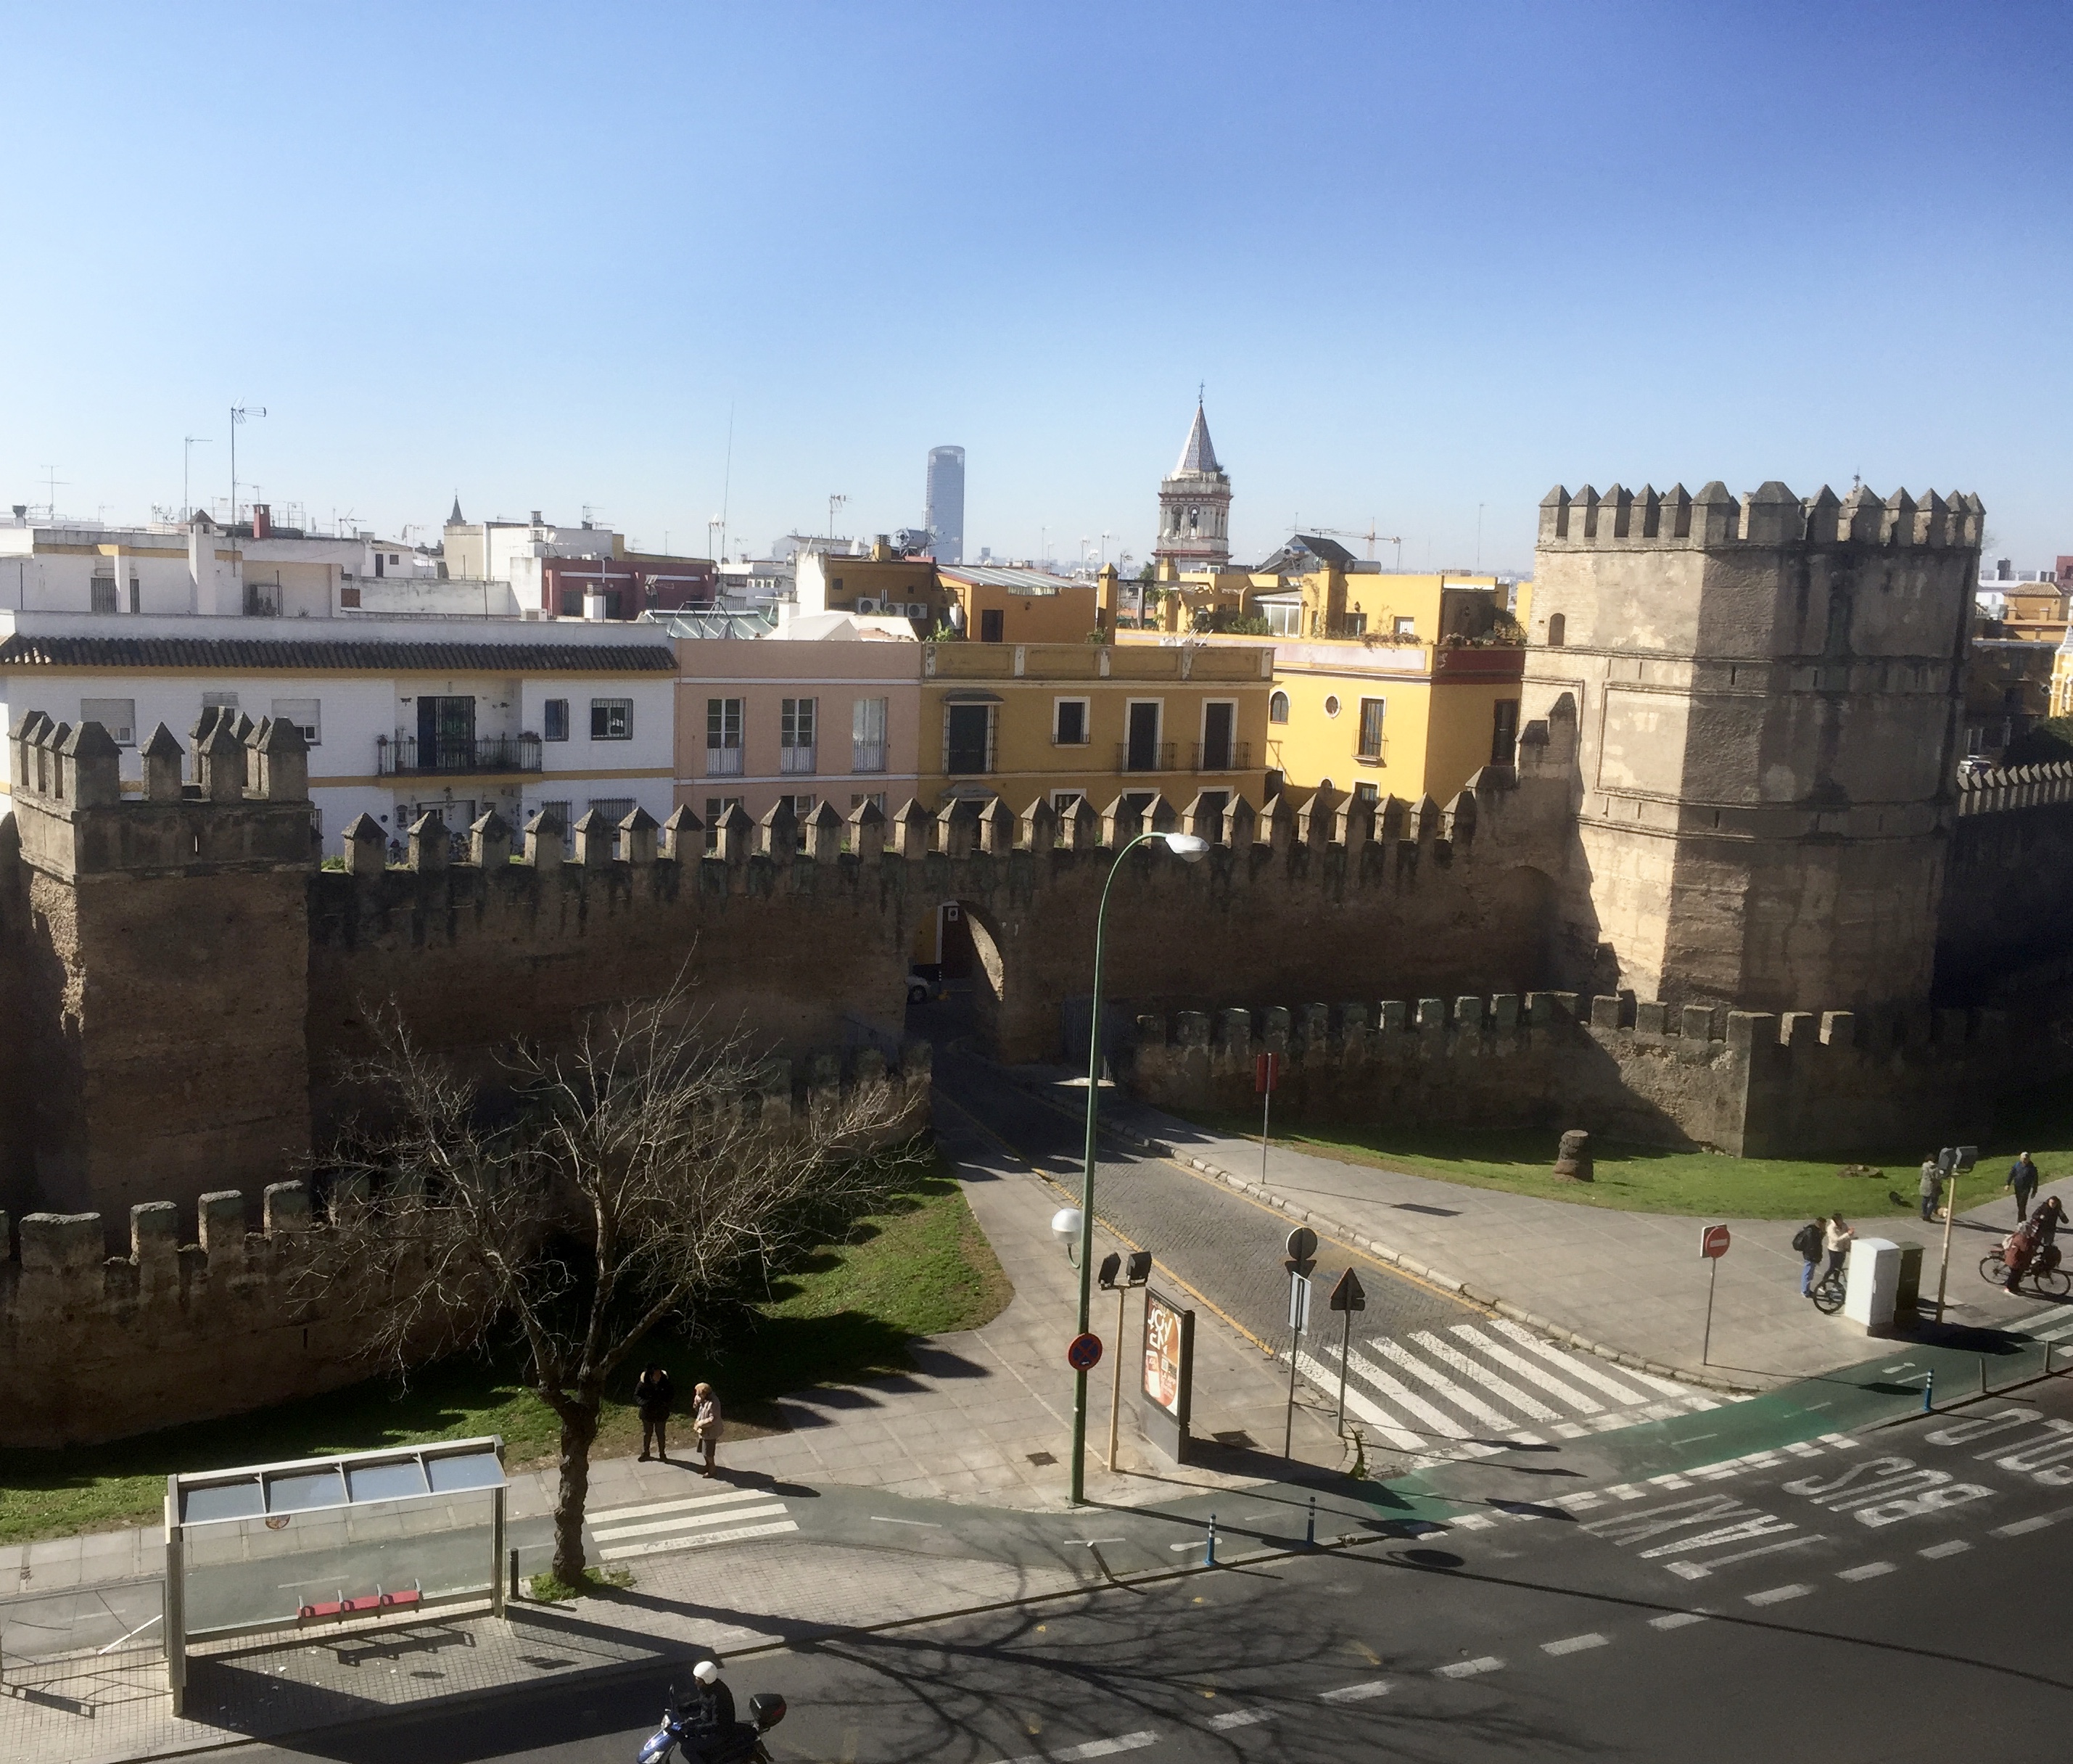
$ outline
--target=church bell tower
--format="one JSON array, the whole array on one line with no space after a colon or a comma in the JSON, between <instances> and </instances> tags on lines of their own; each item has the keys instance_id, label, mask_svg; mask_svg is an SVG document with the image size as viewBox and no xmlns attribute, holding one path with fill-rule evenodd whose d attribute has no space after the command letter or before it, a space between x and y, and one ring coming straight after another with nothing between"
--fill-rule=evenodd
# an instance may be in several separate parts
<instances>
[{"instance_id":1,"label":"church bell tower","mask_svg":"<svg viewBox=\"0 0 2073 1764\"><path fill-rule=\"evenodd\" d=\"M1228 515L1232 493L1230 479L1217 460L1200 400L1181 459L1175 469L1162 480L1159 498L1159 530L1153 556L1163 566L1169 559L1176 570L1220 569L1229 565Z\"/></svg>"}]
</instances>

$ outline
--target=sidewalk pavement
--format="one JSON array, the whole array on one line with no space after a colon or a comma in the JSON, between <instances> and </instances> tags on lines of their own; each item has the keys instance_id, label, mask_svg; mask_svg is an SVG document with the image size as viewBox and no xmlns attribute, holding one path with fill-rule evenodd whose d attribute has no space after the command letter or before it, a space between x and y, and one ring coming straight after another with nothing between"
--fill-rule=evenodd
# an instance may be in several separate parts
<instances>
[{"instance_id":1,"label":"sidewalk pavement","mask_svg":"<svg viewBox=\"0 0 2073 1764\"><path fill-rule=\"evenodd\" d=\"M1269 1144L1263 1182L1259 1141L1216 1133L1104 1087L1102 1120L1125 1137L1168 1148L1173 1156L1357 1246L1407 1263L1574 1343L1647 1364L1679 1379L1756 1390L1855 1362L1871 1350L1861 1327L1823 1313L1799 1294L1801 1259L1790 1243L1801 1221L1724 1219L1626 1212L1473 1187ZM2073 1307L2029 1297L2015 1298L1979 1278L1979 1260L2015 1226L2015 1207L1986 1165L1961 1180L1960 1199L1980 1198L1953 1221L1945 1321L1958 1327L2016 1329L2073 1315ZM1944 1232L1914 1216L1880 1214L1856 1222L1862 1234L1924 1245L1923 1300L1933 1300ZM1013 1076L1075 1118L1083 1112L1086 1078L1056 1067L1023 1066ZM1733 1245L1720 1266L1708 1350L1704 1346L1708 1271L1699 1252L1700 1227L1712 1222L1729 1226ZM2038 1198L2059 1193L2073 1207L2073 1177L2046 1185ZM1912 1170L1887 1185L1912 1195Z\"/></svg>"}]
</instances>

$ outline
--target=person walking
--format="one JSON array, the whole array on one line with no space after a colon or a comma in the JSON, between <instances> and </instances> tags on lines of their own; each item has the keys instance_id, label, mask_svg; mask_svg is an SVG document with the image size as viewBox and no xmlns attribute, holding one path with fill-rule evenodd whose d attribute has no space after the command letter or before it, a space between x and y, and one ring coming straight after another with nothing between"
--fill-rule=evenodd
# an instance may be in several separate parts
<instances>
[{"instance_id":1,"label":"person walking","mask_svg":"<svg viewBox=\"0 0 2073 1764\"><path fill-rule=\"evenodd\" d=\"M1846 1256L1855 1233L1840 1214L1826 1221L1824 1230L1824 1245L1828 1255L1828 1267L1823 1278L1840 1278Z\"/></svg>"},{"instance_id":2,"label":"person walking","mask_svg":"<svg viewBox=\"0 0 2073 1764\"><path fill-rule=\"evenodd\" d=\"M1802 1296L1811 1298L1815 1271L1819 1264L1824 1247L1824 1219L1817 1218L1801 1226L1791 1241L1793 1248L1803 1257Z\"/></svg>"},{"instance_id":3,"label":"person walking","mask_svg":"<svg viewBox=\"0 0 2073 1764\"><path fill-rule=\"evenodd\" d=\"M2018 1226L2026 1222L2039 1181L2039 1173L2028 1152L2024 1151L2011 1168L2004 1185L2012 1189L2018 1213Z\"/></svg>"},{"instance_id":4,"label":"person walking","mask_svg":"<svg viewBox=\"0 0 2073 1764\"><path fill-rule=\"evenodd\" d=\"M669 1373L659 1363L651 1362L644 1369L637 1385L637 1401L642 1428L642 1448L638 1458L641 1462L649 1461L651 1443L655 1457L667 1463L666 1429L674 1404L674 1390Z\"/></svg>"},{"instance_id":5,"label":"person walking","mask_svg":"<svg viewBox=\"0 0 2073 1764\"><path fill-rule=\"evenodd\" d=\"M694 1424L695 1434L704 1457L702 1475L712 1478L716 1473L716 1453L721 1435L723 1423L721 1404L711 1384L701 1382L694 1387Z\"/></svg>"},{"instance_id":6,"label":"person walking","mask_svg":"<svg viewBox=\"0 0 2073 1764\"><path fill-rule=\"evenodd\" d=\"M1942 1182L1942 1173L1935 1157L1932 1155L1925 1157L1920 1170L1920 1216L1924 1222L1934 1222Z\"/></svg>"}]
</instances>

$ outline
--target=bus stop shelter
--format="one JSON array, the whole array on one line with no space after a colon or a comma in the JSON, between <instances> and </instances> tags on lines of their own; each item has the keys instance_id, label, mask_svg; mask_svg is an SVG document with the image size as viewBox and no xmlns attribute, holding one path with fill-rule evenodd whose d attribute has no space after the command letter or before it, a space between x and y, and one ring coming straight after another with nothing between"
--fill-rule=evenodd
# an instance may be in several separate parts
<instances>
[{"instance_id":1,"label":"bus stop shelter","mask_svg":"<svg viewBox=\"0 0 2073 1764\"><path fill-rule=\"evenodd\" d=\"M370 1623L464 1603L486 1603L492 1615L502 1615L506 1483L498 1436L169 1476L166 1498L165 1643L174 1713L183 1714L189 1645L231 1638Z\"/></svg>"}]
</instances>

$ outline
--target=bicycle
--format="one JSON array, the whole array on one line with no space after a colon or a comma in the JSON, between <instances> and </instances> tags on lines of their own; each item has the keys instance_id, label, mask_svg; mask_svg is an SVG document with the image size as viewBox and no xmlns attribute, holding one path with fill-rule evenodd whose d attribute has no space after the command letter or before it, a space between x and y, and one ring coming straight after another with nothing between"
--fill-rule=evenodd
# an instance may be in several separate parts
<instances>
[{"instance_id":1,"label":"bicycle","mask_svg":"<svg viewBox=\"0 0 2073 1764\"><path fill-rule=\"evenodd\" d=\"M2034 1259L2019 1280L2012 1281L2003 1251L1997 1250L1982 1257L1980 1267L1980 1277L1989 1284L2007 1288L2011 1292L2019 1292L2022 1282L2026 1280L2038 1297L2064 1297L2073 1294L2073 1276L2061 1263L2061 1255L2057 1245L2048 1245Z\"/></svg>"},{"instance_id":2,"label":"bicycle","mask_svg":"<svg viewBox=\"0 0 2073 1764\"><path fill-rule=\"evenodd\" d=\"M1825 1314L1833 1315L1840 1310L1845 1300L1847 1255L1840 1265L1831 1265L1812 1285L1809 1292L1817 1309Z\"/></svg>"}]
</instances>

